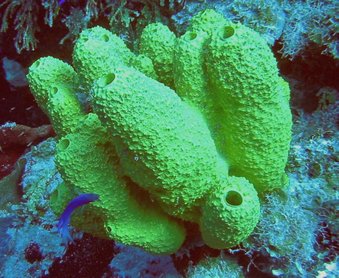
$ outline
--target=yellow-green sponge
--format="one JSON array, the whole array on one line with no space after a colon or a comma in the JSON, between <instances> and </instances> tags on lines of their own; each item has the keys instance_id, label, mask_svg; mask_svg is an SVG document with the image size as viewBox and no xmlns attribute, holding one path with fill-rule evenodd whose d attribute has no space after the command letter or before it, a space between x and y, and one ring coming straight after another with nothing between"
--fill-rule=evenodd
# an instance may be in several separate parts
<instances>
[{"instance_id":1,"label":"yellow-green sponge","mask_svg":"<svg viewBox=\"0 0 339 278\"><path fill-rule=\"evenodd\" d=\"M183 243L185 236L184 228L177 222L164 213L156 203L151 202L147 193L141 190L134 184L123 177L119 168L118 159L113 146L108 139L107 131L101 126L96 114L88 114L79 131L62 137L58 143L56 160L58 168L66 184L71 185L74 193L94 193L99 195L100 200L96 201L85 207L85 211L81 218L74 217L73 222L78 227L96 236L113 239L123 243L140 247L150 252L160 254L169 254L175 252Z\"/></svg>"},{"instance_id":2,"label":"yellow-green sponge","mask_svg":"<svg viewBox=\"0 0 339 278\"><path fill-rule=\"evenodd\" d=\"M220 182L217 172L218 154L206 124L201 115L182 101L171 89L131 68L119 68L119 70L113 71L100 79L94 84L92 97L94 109L102 122L110 130L111 138L115 145L123 168L128 176L145 189L158 201L166 212L186 220L197 221L199 215L197 211L201 203L202 198L214 187Z\"/></svg>"},{"instance_id":3,"label":"yellow-green sponge","mask_svg":"<svg viewBox=\"0 0 339 278\"><path fill-rule=\"evenodd\" d=\"M235 177L229 177L225 184L216 188L207 198L202 208L202 216L200 222L200 228L204 242L209 246L213 248L222 249L233 247L249 236L255 227L260 217L260 205L257 193L252 184L248 182L245 178Z\"/></svg>"},{"instance_id":4,"label":"yellow-green sponge","mask_svg":"<svg viewBox=\"0 0 339 278\"><path fill-rule=\"evenodd\" d=\"M186 33L178 38L166 27L158 23L146 26L141 39L141 55L137 56L129 50L120 38L100 27L95 27L82 32L73 52L74 71L71 66L51 57L40 59L30 67L29 83L38 103L49 116L60 138L57 150L57 165L65 182L54 196L52 202L53 207L61 213L60 203L65 204L67 194L94 193L99 195L101 199L84 207L84 215L75 215L72 224L95 235L110 238L143 248L151 252L162 254L176 252L186 236L181 220L191 221L199 224L204 241L211 247L221 249L231 247L241 242L251 233L260 217L258 194L284 186L287 180L284 172L291 135L291 113L289 107L289 89L287 83L280 77L273 54L265 42L256 32L239 24L231 23L214 11L207 10L194 17ZM85 114L75 96L76 90L89 92L94 113Z\"/></svg>"},{"instance_id":5,"label":"yellow-green sponge","mask_svg":"<svg viewBox=\"0 0 339 278\"><path fill-rule=\"evenodd\" d=\"M64 62L58 59L51 57L44 57L35 61L29 68L29 72L27 76L29 84L30 89L40 107L44 112L48 113L48 110L46 106L50 97L54 95L58 89L64 89L74 91L78 88L79 84L78 75L71 66Z\"/></svg>"},{"instance_id":6,"label":"yellow-green sponge","mask_svg":"<svg viewBox=\"0 0 339 278\"><path fill-rule=\"evenodd\" d=\"M107 132L98 119L97 115L84 113L72 87L77 75L69 65L57 59L50 57L38 59L30 68L28 76L32 92L35 96L40 106L44 107L59 138L56 160L58 168L65 182L57 189L51 201L51 205L57 214L61 214L68 202L79 193L97 193L101 199L85 207L81 215L77 214L72 217L72 223L83 230L99 237L109 238L140 247L150 252L160 254L169 254L175 252L181 245L185 238L185 231L182 225L163 212L158 205L150 200L147 192L140 190L137 186L122 176L115 149L109 140ZM62 73L69 73L68 77Z\"/></svg>"},{"instance_id":7,"label":"yellow-green sponge","mask_svg":"<svg viewBox=\"0 0 339 278\"><path fill-rule=\"evenodd\" d=\"M286 82L279 76L276 61L266 42L254 31L239 24L226 24L219 27L213 34L209 43L206 48L206 66L209 83L220 112L221 128L214 139L221 153L226 157L230 164L230 174L245 177L254 184L259 193L282 187L286 184L287 179L284 170L287 161L289 145L291 138L291 127L292 123L289 102L289 88Z\"/></svg>"},{"instance_id":8,"label":"yellow-green sponge","mask_svg":"<svg viewBox=\"0 0 339 278\"><path fill-rule=\"evenodd\" d=\"M71 66L61 60L51 57L44 57L35 61L29 69L29 73L27 76L30 88L37 102L42 109L49 117L53 125L53 128L59 137L75 131L79 122L84 118L85 114L77 98L75 93L77 86L79 86L78 76Z\"/></svg>"},{"instance_id":9,"label":"yellow-green sponge","mask_svg":"<svg viewBox=\"0 0 339 278\"><path fill-rule=\"evenodd\" d=\"M146 26L142 33L140 46L140 52L146 56L152 59L156 73L157 73L159 81L172 88L174 83L173 76L173 57L174 51L175 35L170 31L168 27L163 25L159 23L153 23Z\"/></svg>"},{"instance_id":10,"label":"yellow-green sponge","mask_svg":"<svg viewBox=\"0 0 339 278\"><path fill-rule=\"evenodd\" d=\"M256 32L240 24L235 24L226 20L219 14L212 10L206 10L193 17L186 33L172 42L170 49L174 48L174 56L170 50L162 50L163 46L159 39L146 41L147 49L155 49L156 52L148 51L150 57L156 65L158 57L165 57L166 65L170 67L171 63L168 57L173 56L172 72L176 92L184 101L197 109L204 116L219 152L229 164L231 175L242 176L249 180L261 195L276 188L281 188L285 186L288 180L284 170L287 161L291 132L292 119L289 104L289 86L279 75L277 64L272 52L263 38ZM149 30L155 30L157 34L161 34L160 30L167 28L158 24L145 29L145 38L151 37ZM171 37L166 30L164 38Z\"/></svg>"},{"instance_id":11,"label":"yellow-green sponge","mask_svg":"<svg viewBox=\"0 0 339 278\"><path fill-rule=\"evenodd\" d=\"M74 47L73 54L73 64L78 74L81 81L82 89L85 93L89 93L93 82L105 74L109 72L109 69L123 65L134 67L152 78L156 76L153 66L152 60L148 57L142 55L139 57L129 50L122 39L101 27L97 26L89 29L84 30L81 34Z\"/></svg>"}]
</instances>

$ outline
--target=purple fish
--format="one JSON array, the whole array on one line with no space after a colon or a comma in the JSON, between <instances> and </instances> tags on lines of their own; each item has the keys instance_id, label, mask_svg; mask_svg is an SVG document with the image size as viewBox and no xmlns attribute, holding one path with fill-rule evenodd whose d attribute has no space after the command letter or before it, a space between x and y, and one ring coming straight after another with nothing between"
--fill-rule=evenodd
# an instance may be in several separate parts
<instances>
[{"instance_id":1,"label":"purple fish","mask_svg":"<svg viewBox=\"0 0 339 278\"><path fill-rule=\"evenodd\" d=\"M58 230L62 237L67 243L72 242L73 242L73 239L70 234L68 226L70 222L73 211L77 208L99 199L99 195L95 194L81 194L79 195L69 202L64 211L60 217L58 224Z\"/></svg>"},{"instance_id":2,"label":"purple fish","mask_svg":"<svg viewBox=\"0 0 339 278\"><path fill-rule=\"evenodd\" d=\"M60 7L65 1L66 0L64 0L59 0L58 2Z\"/></svg>"}]
</instances>

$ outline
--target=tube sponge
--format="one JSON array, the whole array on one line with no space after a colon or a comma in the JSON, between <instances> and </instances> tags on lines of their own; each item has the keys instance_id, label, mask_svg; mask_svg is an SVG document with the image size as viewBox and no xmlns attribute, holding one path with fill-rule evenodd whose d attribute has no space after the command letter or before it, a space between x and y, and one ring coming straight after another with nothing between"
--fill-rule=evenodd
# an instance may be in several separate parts
<instances>
[{"instance_id":1,"label":"tube sponge","mask_svg":"<svg viewBox=\"0 0 339 278\"><path fill-rule=\"evenodd\" d=\"M148 191L151 197L155 199L167 213L179 218L197 223L201 222L201 230L207 244L215 248L227 248L236 244L249 235L254 228L259 218L259 199L253 185L243 178L233 177L227 178L227 164L219 157L207 126L200 114L179 99L174 91L136 71L130 68L120 68L98 80L94 85L92 92L93 106L101 121L108 129L126 175L130 177L139 185ZM238 204L232 194L242 201Z\"/></svg>"},{"instance_id":2,"label":"tube sponge","mask_svg":"<svg viewBox=\"0 0 339 278\"><path fill-rule=\"evenodd\" d=\"M260 208L258 196L252 184L248 182L245 178L237 177L229 177L225 184L215 189L208 197L202 208L202 216L200 222L200 228L204 242L211 247L219 249L229 248L234 246L249 236L255 227L260 216Z\"/></svg>"},{"instance_id":3,"label":"tube sponge","mask_svg":"<svg viewBox=\"0 0 339 278\"><path fill-rule=\"evenodd\" d=\"M210 247L222 249L237 245L251 233L260 217L260 206L258 194L286 185L286 177L284 172L291 133L291 114L289 108L289 89L287 83L280 78L273 54L257 33L241 25L229 22L213 11L207 10L194 17L188 31L178 38L166 27L158 23L147 26L141 38L141 55L137 56L128 49L121 39L99 26L84 31L76 43L73 54L74 68L54 58L42 58L30 68L29 81L33 93L58 130L57 164L65 183L59 190L73 194L92 193L100 195L100 200L84 208L86 218L72 217L72 224L95 235L114 239L160 254L175 252L183 242L185 235L182 221L196 222L199 226L204 240ZM84 89L89 94L94 113L84 114L74 94L76 89ZM53 202L65 202L54 197Z\"/></svg>"},{"instance_id":4,"label":"tube sponge","mask_svg":"<svg viewBox=\"0 0 339 278\"><path fill-rule=\"evenodd\" d=\"M176 40L172 47L174 52L172 72L174 79L174 88L178 95L187 103L199 110L203 115L211 132L218 151L230 165L229 174L244 177L252 183L261 195L276 188L283 188L288 182L284 169L287 161L291 132L292 120L289 105L289 86L279 75L276 61L273 54L264 40L258 33L240 24L235 24L226 20L219 14L212 10L206 10L193 17L187 32ZM141 51L156 61L159 54L147 51L141 46ZM160 24L154 24L145 30L146 35L151 30L162 28ZM165 43L159 41L153 48L160 49L165 48ZM152 39L148 44L148 49L152 47Z\"/></svg>"},{"instance_id":5,"label":"tube sponge","mask_svg":"<svg viewBox=\"0 0 339 278\"><path fill-rule=\"evenodd\" d=\"M29 68L29 72L27 76L30 88L37 102L41 108L44 112L48 113L47 104L49 99L52 97L56 90L54 89L60 89L62 88L67 90L74 91L78 88L79 84L79 80L77 74L71 66L58 59L51 57L43 57L34 62Z\"/></svg>"},{"instance_id":6,"label":"tube sponge","mask_svg":"<svg viewBox=\"0 0 339 278\"><path fill-rule=\"evenodd\" d=\"M37 102L41 108L49 117L53 125L53 128L59 137L75 131L79 123L85 115L81 106L75 94L75 89L79 86L78 75L70 65L58 59L51 57L45 57L39 59L33 63L29 69L29 73L27 76L31 91L34 95Z\"/></svg>"},{"instance_id":7,"label":"tube sponge","mask_svg":"<svg viewBox=\"0 0 339 278\"><path fill-rule=\"evenodd\" d=\"M73 218L78 228L100 237L114 239L127 244L139 246L150 252L160 254L170 254L180 247L185 237L185 232L183 227L163 212L156 204L148 200L147 194L138 189L132 184L124 179L119 168L118 158L112 145L109 141L105 128L101 126L96 114L88 114L79 132L66 135L58 142L56 160L58 168L65 182L70 185L78 192L94 192L100 196L100 200L91 204L91 209L84 208L89 215L89 220ZM139 197L135 198L136 193Z\"/></svg>"},{"instance_id":8,"label":"tube sponge","mask_svg":"<svg viewBox=\"0 0 339 278\"><path fill-rule=\"evenodd\" d=\"M107 126L117 150L121 163L126 175L130 176L133 180L149 192L161 205L166 212L182 219L196 221L198 217L195 212L200 204L202 197L220 182L217 173L217 152L206 123L199 114L180 99L173 90L131 68L122 68L107 75L100 79L94 84L92 97L94 110L98 115L103 124Z\"/></svg>"},{"instance_id":9,"label":"tube sponge","mask_svg":"<svg viewBox=\"0 0 339 278\"><path fill-rule=\"evenodd\" d=\"M81 81L81 84L85 93L88 93L94 81L101 77L109 71L109 69L116 68L124 65L133 67L137 69L151 77L156 77L156 74L154 70L152 60L144 55L137 56L127 48L122 39L101 27L97 26L90 29L87 29L82 32L74 47L73 54L73 64Z\"/></svg>"},{"instance_id":10,"label":"tube sponge","mask_svg":"<svg viewBox=\"0 0 339 278\"><path fill-rule=\"evenodd\" d=\"M87 114L83 113L74 91L70 90L73 79L65 79L61 82L53 82L62 72L75 73L69 65L57 59L50 57L38 59L29 70L29 80L32 93L36 95L40 105L44 107L57 133L59 140L57 147L56 163L65 183L56 192L51 201L51 205L58 214L62 213L67 200L74 194L83 192L88 193L94 192L100 196L100 201L96 202L85 208L82 217L72 217L72 223L79 228L96 236L114 239L132 245L138 246L150 252L160 254L169 254L175 252L183 242L185 237L185 231L181 224L177 222L162 211L157 204L151 201L146 193L138 189L132 182L128 182L122 175L115 149L107 138L109 137L106 130L101 124L96 114L91 113Z\"/></svg>"},{"instance_id":11,"label":"tube sponge","mask_svg":"<svg viewBox=\"0 0 339 278\"><path fill-rule=\"evenodd\" d=\"M142 33L140 40L140 51L146 56L151 58L153 62L155 70L158 76L158 80L164 84L172 88L174 83L173 76L173 61L174 47L176 38L173 32L170 31L168 27L162 24L157 23L147 25Z\"/></svg>"},{"instance_id":12,"label":"tube sponge","mask_svg":"<svg viewBox=\"0 0 339 278\"><path fill-rule=\"evenodd\" d=\"M93 82L104 74L105 74L107 68L114 67L128 63L134 54L129 50L121 39L104 28L98 26L93 28L84 30L80 35L74 47L73 54L73 64L79 76L82 85L86 91L90 90ZM93 63L94 60L98 63Z\"/></svg>"},{"instance_id":13,"label":"tube sponge","mask_svg":"<svg viewBox=\"0 0 339 278\"><path fill-rule=\"evenodd\" d=\"M259 193L281 187L286 185L287 179L284 169L287 161L292 123L289 105L289 88L287 84L278 74L276 60L264 40L254 31L239 24L227 24L221 26L214 32L206 49L206 69L214 96L219 106L220 115L223 120L223 125L216 137L216 143L220 152L226 156L230 164L230 174L245 177L254 184Z\"/></svg>"}]
</instances>

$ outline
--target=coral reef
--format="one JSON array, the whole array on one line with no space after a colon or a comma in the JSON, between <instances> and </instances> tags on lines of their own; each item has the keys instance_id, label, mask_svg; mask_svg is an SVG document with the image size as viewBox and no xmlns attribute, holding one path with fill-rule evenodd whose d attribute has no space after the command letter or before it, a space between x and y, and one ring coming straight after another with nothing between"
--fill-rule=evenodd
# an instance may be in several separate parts
<instances>
[{"instance_id":1,"label":"coral reef","mask_svg":"<svg viewBox=\"0 0 339 278\"><path fill-rule=\"evenodd\" d=\"M0 151L2 154L0 158L0 164L1 168L0 173L0 178L4 177L11 172L16 161L30 146L36 144L49 137L55 135L51 125L44 125L36 128L32 128L27 126L9 122L5 124L0 126Z\"/></svg>"},{"instance_id":2,"label":"coral reef","mask_svg":"<svg viewBox=\"0 0 339 278\"><path fill-rule=\"evenodd\" d=\"M31 223L18 220L13 220L17 218L12 215L12 219L12 221L3 221L6 219L11 219L8 215L7 218L1 213L0 217L1 221L1 226L6 230L1 235L1 255L5 255L1 258L0 269L2 277L20 277L24 272L26 277L39 277L47 271L57 256L61 256L64 251L64 247L60 245L61 240L56 233L51 233L51 231L39 225L35 225ZM32 254L28 254L29 250L26 249L33 245L32 244L39 246L40 256L33 258Z\"/></svg>"},{"instance_id":3,"label":"coral reef","mask_svg":"<svg viewBox=\"0 0 339 278\"><path fill-rule=\"evenodd\" d=\"M28 85L26 77L26 72L22 65L14 60L9 59L5 56L2 60L2 63L5 74L6 81L12 86L15 87L24 87Z\"/></svg>"},{"instance_id":4,"label":"coral reef","mask_svg":"<svg viewBox=\"0 0 339 278\"><path fill-rule=\"evenodd\" d=\"M50 194L55 190L56 184L44 192L44 184L51 184L52 180L61 182L54 164L55 140L51 139L38 145L25 156L28 162L24 170L25 181L24 193L28 190L34 194L26 194L25 201L18 206L15 201L16 209L10 213L1 212L0 225L1 238L0 253L2 264L1 272L6 266L13 270L14 257L19 256L12 250L21 250L20 270L32 276L42 269L48 278L61 273L73 275L75 271L83 273L105 273L106 277L128 275L142 273L147 277L157 277L161 274L172 274L176 277L196 276L202 274L206 277L215 277L222 270L222 277L231 277L235 274L255 277L297 277L309 275L321 277L338 277L337 261L338 249L336 204L337 196L338 163L336 138L338 129L335 117L338 113L337 104L328 106L325 110L320 110L310 115L298 111L299 115L295 115L294 126L289 163L287 168L290 178L290 188L279 195L269 195L261 208L272 213L264 213L252 236L242 246L223 251L224 255L219 257L217 251L209 252L198 238L194 244L191 239L171 258L180 274L176 273L168 256L157 257L148 254L139 249L126 246L117 245L112 256L111 243L106 241L104 243L88 236L75 240L76 244L69 247L67 253L62 255L64 248L54 249L62 241L54 228L47 231L52 244L39 248L43 255L43 260L31 264L25 260L25 250L32 242L39 244L34 235L37 228L44 230L56 221L56 216L48 212ZM25 236L16 237L15 241L10 240L12 232L6 230L13 226L18 231L22 229ZM31 234L26 231L33 222L40 227L34 226ZM312 166L314 162L321 164L321 171L316 167ZM43 169L55 169L49 173L40 171ZM12 249L14 242L22 247ZM29 223L22 225L18 218ZM182 264L179 260L187 260L187 264ZM93 254L99 259L92 261ZM39 204L45 204L41 211ZM79 218L84 212L78 211ZM30 209L25 208L31 202ZM194 237L199 236L193 231ZM11 257L11 262L5 263ZM136 265L135 260L141 263ZM202 257L207 259L201 261Z\"/></svg>"},{"instance_id":5,"label":"coral reef","mask_svg":"<svg viewBox=\"0 0 339 278\"><path fill-rule=\"evenodd\" d=\"M143 28L148 23L155 20L164 22L168 22L168 17L177 12L183 7L185 1L169 0L171 1L131 0L116 1L102 0L98 1L90 0L80 1L36 0L5 0L0 5L0 15L2 19L0 23L0 32L12 31L14 44L17 52L20 53L24 50L31 51L37 49L39 43L39 39L42 29L48 29L53 28L56 33L62 28L62 32L59 36L61 45L67 40L72 41L77 38L81 31L90 26L93 22L97 21L108 22L108 26L114 31L118 31L123 36L132 44L136 36ZM39 19L43 17L43 21Z\"/></svg>"},{"instance_id":6,"label":"coral reef","mask_svg":"<svg viewBox=\"0 0 339 278\"><path fill-rule=\"evenodd\" d=\"M55 159L55 150L56 144L55 139L51 138L34 147L26 154L22 157L26 160L24 171L20 183L22 194L21 198L25 203L25 211L34 218L38 219L47 212L50 213L50 205L49 200L51 193L62 183L62 179L56 168ZM47 221L55 221L53 216L53 220L45 219Z\"/></svg>"},{"instance_id":7,"label":"coral reef","mask_svg":"<svg viewBox=\"0 0 339 278\"><path fill-rule=\"evenodd\" d=\"M57 150L57 162L64 181L52 199L52 205L59 214L74 194L85 193L99 194L101 201L93 202L85 208L86 217L73 219L74 225L97 236L114 239L124 243L138 246L154 253L171 253L177 250L183 242L185 234L182 224L171 217L198 223L204 240L211 247L222 249L238 244L251 233L259 218L259 202L256 190L261 194L272 189L284 187L287 181L284 171L290 139L291 117L288 103L289 91L287 84L278 74L275 60L269 48L258 34L242 25L229 22L212 10L207 10L192 18L192 24L184 36L176 39L172 33L159 24L145 28L141 41L141 56L134 55L118 37L99 27L84 31L74 47L73 62L75 69L60 60L50 57L38 59L29 69L28 79L32 92L40 106L49 116L59 139ZM74 93L80 88L89 91L94 113L85 114ZM175 91L153 79L161 75ZM158 67L167 63L175 65L172 70L163 71ZM165 41L159 42L153 35L164 32ZM226 78L220 75L228 67ZM158 57L165 57L171 55L158 62Z\"/></svg>"},{"instance_id":8,"label":"coral reef","mask_svg":"<svg viewBox=\"0 0 339 278\"><path fill-rule=\"evenodd\" d=\"M17 184L19 183L21 176L23 172L26 161L23 157L16 162L16 163L12 172L5 177L0 180L0 197L1 195L0 204L0 209L4 209L7 207L9 203L14 204L21 202L20 201L20 197L19 193L17 189Z\"/></svg>"},{"instance_id":9,"label":"coral reef","mask_svg":"<svg viewBox=\"0 0 339 278\"><path fill-rule=\"evenodd\" d=\"M195 278L204 277L209 278L218 277L241 278L245 277L243 273L242 269L237 263L237 262L230 258L223 256L213 258L207 258L201 261L198 265L190 267L187 273L187 278Z\"/></svg>"},{"instance_id":10,"label":"coral reef","mask_svg":"<svg viewBox=\"0 0 339 278\"><path fill-rule=\"evenodd\" d=\"M180 32L184 32L192 16L202 10L209 8L217 10L230 20L241 23L259 32L271 46L280 39L282 46L281 53L285 56L291 58L302 55L305 49L317 45L322 48L322 52L338 58L338 16L336 12L337 8L335 0L319 1L315 0L303 1L285 0L281 1L275 0L252 1L240 0L200 1L202 0L184 1L171 0L167 1L134 0L114 1L103 0L97 1L90 0L82 1L68 1L46 0L42 1L32 0L27 1L21 0L10 1L6 0L0 6L0 14L2 15L1 32L6 32L10 29L15 30L14 36L15 48L19 53L23 50L33 50L37 48L39 41L39 33L43 26L37 19L43 15L45 27L57 29L63 28L63 32L60 36L60 43L77 38L81 31L93 25L93 22L109 22L108 26L112 31L120 34L129 44L135 47L141 30L150 22L162 22L175 28Z\"/></svg>"},{"instance_id":11,"label":"coral reef","mask_svg":"<svg viewBox=\"0 0 339 278\"><path fill-rule=\"evenodd\" d=\"M56 217L51 211L49 205L49 197L58 183L58 175L53 171L55 140L49 139L35 146L18 161L19 167L11 175L17 176L16 182L5 182L8 176L1 181L0 189L1 191L1 202L0 221L0 236L1 240L0 245L0 255L1 259L0 268L1 277L20 277L24 272L26 277L40 277L49 269L56 257L61 256L65 250L65 247L61 245L61 239L54 227ZM4 191L6 185L8 191Z\"/></svg>"},{"instance_id":12,"label":"coral reef","mask_svg":"<svg viewBox=\"0 0 339 278\"><path fill-rule=\"evenodd\" d=\"M115 249L118 253L112 260L109 265L110 270L106 272L106 277L110 277L114 276L121 277L143 277L147 278L166 277L180 277L180 276L175 267L170 256L158 256L150 254L146 252L141 249L129 246L125 246L121 244L116 244Z\"/></svg>"},{"instance_id":13,"label":"coral reef","mask_svg":"<svg viewBox=\"0 0 339 278\"><path fill-rule=\"evenodd\" d=\"M285 0L281 1L275 0L251 1L241 0L229 1L231 0L212 1L209 0L205 1L196 0L187 2L184 9L172 18L180 30L184 29L188 24L190 18L199 11L203 9L210 8L216 9L227 18L233 21L242 23L260 33L271 46L278 40L282 43L281 53L286 57L293 58L302 54L306 49L316 46L320 47L324 53L332 56L337 59L339 57L338 48L338 22L337 3L333 0L319 1L315 0L303 1Z\"/></svg>"},{"instance_id":14,"label":"coral reef","mask_svg":"<svg viewBox=\"0 0 339 278\"><path fill-rule=\"evenodd\" d=\"M335 139L338 135L338 129L335 117L338 113L338 105L330 105L327 110L314 112L312 116L298 112L302 115L295 117L294 136L292 141L288 167L290 179L290 186L279 195L274 196L268 195L262 207L263 211L263 216L254 232L244 245L253 254L257 251L268 257L268 263L263 267L265 272L287 277L296 276L306 276L310 273L315 273L322 270L322 263L335 261L338 254L338 228L336 224L338 192L338 147Z\"/></svg>"},{"instance_id":15,"label":"coral reef","mask_svg":"<svg viewBox=\"0 0 339 278\"><path fill-rule=\"evenodd\" d=\"M207 0L133 0L111 1L3 0L0 4L0 88L0 257L0 277L96 277L307 277L339 277L338 202L339 167L338 150L338 28L337 3L332 0L283 1ZM247 167L257 149L253 148L249 156L233 154L231 160L227 159L234 149L228 150L223 141L245 143L246 137L237 134L243 127L246 132L261 122L253 107L249 110L232 95L243 87L254 95L261 95L261 91L275 91L274 83L288 94L286 83L275 74L264 81L266 74L277 68L290 87L293 118L293 133L287 162L275 165L275 169L285 169L288 179L281 170L282 184L289 182L288 186L260 194L260 218L252 233L237 240L235 227L241 229L241 221L231 226L223 226L228 218L209 217L223 206L223 200L245 212L244 200L238 197L242 187L251 182L259 191L266 188L265 183L252 182L257 178L264 180L260 162L253 167L261 174L250 175L252 167ZM210 134L202 149L205 154L211 137L218 153L217 174L212 175L226 182L216 191L211 190L194 204L190 195L179 185L185 198L154 188L154 184L172 186L165 183L166 179L186 181L189 177L177 175L195 169L193 181L215 166L212 154L212 165L200 166L206 157L195 153L201 143L193 136L204 124ZM69 200L85 192L94 193L100 187L99 201L75 210L69 227L73 241L65 245L57 229L58 220ZM187 125L193 132L174 134L165 128L159 135L152 132L164 124L160 119L169 119L167 126L182 116L174 107L166 108L158 97L165 93L167 97L165 104L170 105L174 95L178 95L193 116L184 120L196 123L197 114L203 124ZM39 59L39 79L31 86L36 88L36 100L27 85L27 67ZM162 232L154 228L160 221L165 227L178 227L179 238L164 236L167 245L157 239ZM255 30L268 44L279 64L273 63L264 41L242 42L242 36L252 40L251 29ZM176 145L181 146L189 134L194 144L187 159L183 150L176 156ZM207 8L215 8L219 13L206 20L193 16ZM113 92L118 103L114 107L119 111L107 118L112 105L104 100ZM160 104L154 109L139 110L140 118L130 113L143 105L146 109L153 103ZM177 170L169 161L179 162L184 156L186 168ZM248 113L249 117L236 127L231 124ZM219 39L228 45L232 51L220 49ZM56 131L57 137L38 143L53 134L50 123ZM224 125L235 132L234 139L225 130ZM163 145L173 147L173 152L163 152ZM249 101L257 107L259 98L252 97ZM107 221L106 215L117 216L117 221ZM168 175L159 175L158 169L168 169ZM219 32L219 23L230 27ZM226 109L213 109L217 107L231 107L232 114ZM220 121L221 117L234 119L229 122ZM260 89L253 84L264 84L265 90ZM249 52L255 54L253 59L246 59ZM233 54L242 56L241 60L233 59ZM266 56L255 48L259 44ZM151 91L156 85L160 95ZM142 222L145 218L151 219L145 226ZM181 131L180 125L169 128ZM225 66L232 68L231 73L224 70ZM135 95L127 94L131 86ZM233 174L247 177L234 179ZM94 25L102 25L113 33ZM233 167L239 161L240 170ZM287 120L278 118L271 123ZM154 98L143 95L140 89ZM224 193L221 188L233 189ZM117 238L113 234L120 227ZM172 111L168 116L163 109ZM234 244L224 245L224 240ZM124 110L127 99L129 108ZM128 224L136 220L134 227ZM168 87L160 86L157 80Z\"/></svg>"}]
</instances>

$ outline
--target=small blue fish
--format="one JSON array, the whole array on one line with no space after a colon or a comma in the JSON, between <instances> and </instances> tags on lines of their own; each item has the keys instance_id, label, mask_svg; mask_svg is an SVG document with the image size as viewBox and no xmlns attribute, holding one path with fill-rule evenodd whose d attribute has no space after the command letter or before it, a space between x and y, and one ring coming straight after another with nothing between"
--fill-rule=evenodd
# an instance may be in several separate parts
<instances>
[{"instance_id":1,"label":"small blue fish","mask_svg":"<svg viewBox=\"0 0 339 278\"><path fill-rule=\"evenodd\" d=\"M66 0L64 0L59 0L58 2L60 7L65 1Z\"/></svg>"},{"instance_id":2,"label":"small blue fish","mask_svg":"<svg viewBox=\"0 0 339 278\"><path fill-rule=\"evenodd\" d=\"M99 199L99 195L95 194L81 194L72 200L71 200L60 217L58 224L58 231L66 242L66 243L73 242L74 242L73 239L70 234L68 226L70 222L73 211L77 208Z\"/></svg>"}]
</instances>

